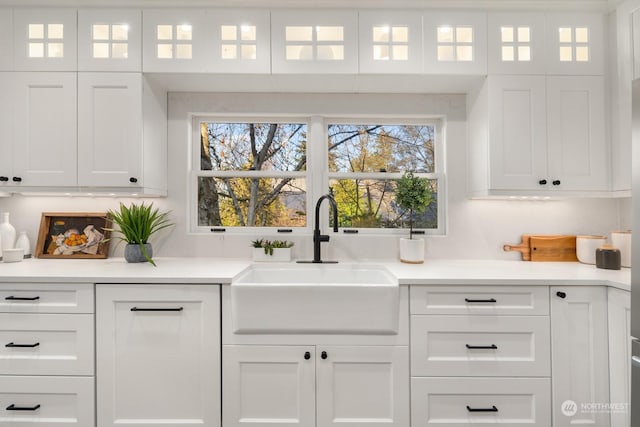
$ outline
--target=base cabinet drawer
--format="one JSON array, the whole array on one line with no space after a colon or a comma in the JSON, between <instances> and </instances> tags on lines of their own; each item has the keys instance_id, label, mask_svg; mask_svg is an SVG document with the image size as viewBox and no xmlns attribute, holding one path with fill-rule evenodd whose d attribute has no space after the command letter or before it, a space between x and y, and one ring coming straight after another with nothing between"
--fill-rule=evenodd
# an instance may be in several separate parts
<instances>
[{"instance_id":1,"label":"base cabinet drawer","mask_svg":"<svg viewBox=\"0 0 640 427\"><path fill-rule=\"evenodd\" d=\"M93 284L83 283L74 284L52 283L0 283L0 312L31 313L94 313L94 297Z\"/></svg>"},{"instance_id":2,"label":"base cabinet drawer","mask_svg":"<svg viewBox=\"0 0 640 427\"><path fill-rule=\"evenodd\" d=\"M92 314L34 314L0 313L0 375L94 375L94 323Z\"/></svg>"},{"instance_id":3,"label":"base cabinet drawer","mask_svg":"<svg viewBox=\"0 0 640 427\"><path fill-rule=\"evenodd\" d=\"M412 405L411 427L450 427L523 425L539 427L547 427L551 425L550 390L550 380L545 378L442 378L421 377L411 379Z\"/></svg>"},{"instance_id":4,"label":"base cabinet drawer","mask_svg":"<svg viewBox=\"0 0 640 427\"><path fill-rule=\"evenodd\" d=\"M415 316L411 317L411 376L502 376L545 377L550 376L550 324L548 316Z\"/></svg>"},{"instance_id":5,"label":"base cabinet drawer","mask_svg":"<svg viewBox=\"0 0 640 427\"><path fill-rule=\"evenodd\" d=\"M0 426L23 427L69 427L73 426L84 427L95 427L94 416L94 379L90 377L14 376L1 376L0 381Z\"/></svg>"}]
</instances>

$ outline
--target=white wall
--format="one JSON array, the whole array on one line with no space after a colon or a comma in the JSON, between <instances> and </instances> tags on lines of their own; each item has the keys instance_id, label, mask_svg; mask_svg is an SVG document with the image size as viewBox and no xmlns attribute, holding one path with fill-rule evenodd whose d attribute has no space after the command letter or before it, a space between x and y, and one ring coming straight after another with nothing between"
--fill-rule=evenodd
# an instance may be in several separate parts
<instances>
[{"instance_id":1,"label":"white wall","mask_svg":"<svg viewBox=\"0 0 640 427\"><path fill-rule=\"evenodd\" d=\"M501 252L503 243L519 243L521 233L552 234L607 234L613 230L628 228L631 221L630 202L610 199L594 199L551 201L514 201L470 200L466 198L466 136L465 97L461 95L291 94L200 94L174 93L169 95L169 165L168 170L169 198L152 200L157 206L172 210L172 217L176 224L173 230L154 242L155 256L250 257L249 241L258 236L196 235L188 233L187 215L188 197L187 190L190 113L258 114L262 113L281 114L293 113L308 114L416 116L446 116L447 235L426 237L426 258L519 259L519 254ZM103 198L36 197L14 196L10 198L0 198L0 211L10 211L12 222L18 230L26 230L34 243L42 212L99 211L117 207L120 199ZM397 258L397 237L384 237L335 235L329 244L323 244L324 257L342 259ZM311 258L312 242L309 236L286 237L295 241L294 257ZM112 255L122 254L122 244L114 250L112 245Z\"/></svg>"}]
</instances>

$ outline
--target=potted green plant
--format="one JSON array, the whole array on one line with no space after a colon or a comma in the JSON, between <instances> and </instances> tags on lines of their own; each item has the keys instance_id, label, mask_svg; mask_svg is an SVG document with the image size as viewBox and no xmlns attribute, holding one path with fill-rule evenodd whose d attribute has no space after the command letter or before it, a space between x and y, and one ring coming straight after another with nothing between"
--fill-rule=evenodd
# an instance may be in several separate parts
<instances>
[{"instance_id":1,"label":"potted green plant","mask_svg":"<svg viewBox=\"0 0 640 427\"><path fill-rule=\"evenodd\" d=\"M126 261L131 263L138 262L148 262L155 266L155 262L152 260L153 252L151 243L147 242L154 233L173 225L169 218L169 211L161 211L157 208L153 208L153 202L147 205L143 202L140 204L133 203L128 207L121 202L118 210L109 210L108 214L113 222L118 225L119 230L111 229L109 230L122 234L118 238L126 243L124 255Z\"/></svg>"},{"instance_id":2,"label":"potted green plant","mask_svg":"<svg viewBox=\"0 0 640 427\"><path fill-rule=\"evenodd\" d=\"M260 262L268 261L287 262L291 260L291 248L295 244L292 242L277 240L272 241L264 239L258 239L251 242L251 246L253 247L253 260Z\"/></svg>"},{"instance_id":3,"label":"potted green plant","mask_svg":"<svg viewBox=\"0 0 640 427\"><path fill-rule=\"evenodd\" d=\"M397 182L395 198L397 204L406 214L408 211L410 229L409 238L400 238L400 261L408 263L424 263L424 239L413 239L413 219L414 213L423 213L432 201L432 193L427 179L416 176L411 172L405 172Z\"/></svg>"}]
</instances>

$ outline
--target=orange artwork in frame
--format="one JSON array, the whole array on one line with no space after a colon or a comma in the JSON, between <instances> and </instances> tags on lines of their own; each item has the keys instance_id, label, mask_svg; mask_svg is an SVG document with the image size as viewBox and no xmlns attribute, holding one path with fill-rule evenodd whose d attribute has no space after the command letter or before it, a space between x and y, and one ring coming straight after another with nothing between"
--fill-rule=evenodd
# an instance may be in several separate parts
<instances>
[{"instance_id":1,"label":"orange artwork in frame","mask_svg":"<svg viewBox=\"0 0 640 427\"><path fill-rule=\"evenodd\" d=\"M54 213L46 212L42 214L35 253L35 257L39 258L62 259L104 259L108 257L109 247L109 237L110 233L107 229L111 228L111 221L106 212L94 213L79 212L75 213Z\"/></svg>"}]
</instances>

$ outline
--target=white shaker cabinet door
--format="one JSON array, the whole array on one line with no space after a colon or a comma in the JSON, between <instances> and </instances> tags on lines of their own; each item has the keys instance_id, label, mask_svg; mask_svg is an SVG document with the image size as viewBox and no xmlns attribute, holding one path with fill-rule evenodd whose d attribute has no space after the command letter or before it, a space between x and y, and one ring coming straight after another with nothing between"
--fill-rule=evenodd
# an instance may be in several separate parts
<instances>
[{"instance_id":1,"label":"white shaker cabinet door","mask_svg":"<svg viewBox=\"0 0 640 427\"><path fill-rule=\"evenodd\" d=\"M0 71L13 71L13 14L11 8L0 8Z\"/></svg>"},{"instance_id":2,"label":"white shaker cabinet door","mask_svg":"<svg viewBox=\"0 0 640 427\"><path fill-rule=\"evenodd\" d=\"M115 426L121 427L162 426L184 427L196 425L220 426L220 334L219 287L212 285L109 285L96 285L96 343L97 415L98 425L102 427Z\"/></svg>"},{"instance_id":3,"label":"white shaker cabinet door","mask_svg":"<svg viewBox=\"0 0 640 427\"><path fill-rule=\"evenodd\" d=\"M604 427L610 426L610 412L593 410L590 404L609 403L609 389L607 313L607 291L605 287L594 286L588 287L571 286L569 287L551 287L551 323L553 423L554 427L563 427L577 424Z\"/></svg>"},{"instance_id":4,"label":"white shaker cabinet door","mask_svg":"<svg viewBox=\"0 0 640 427\"><path fill-rule=\"evenodd\" d=\"M78 133L79 137L78 158L78 182L80 186L125 187L139 187L144 184L142 174L143 127L142 106L142 75L138 73L78 73Z\"/></svg>"},{"instance_id":5,"label":"white shaker cabinet door","mask_svg":"<svg viewBox=\"0 0 640 427\"><path fill-rule=\"evenodd\" d=\"M334 346L318 346L316 351L317 405L317 427L352 426L368 427L375 425L381 425L397 427L405 427L409 425L409 363L408 348L404 346Z\"/></svg>"},{"instance_id":6,"label":"white shaker cabinet door","mask_svg":"<svg viewBox=\"0 0 640 427\"><path fill-rule=\"evenodd\" d=\"M610 401L615 404L623 405L611 412L611 427L631 427L631 422L630 394L631 380L631 345L630 314L631 304L629 292L613 288L608 288L608 313L609 347L610 393Z\"/></svg>"},{"instance_id":7,"label":"white shaker cabinet door","mask_svg":"<svg viewBox=\"0 0 640 427\"><path fill-rule=\"evenodd\" d=\"M223 426L228 427L248 426L255 427L290 426L303 427L315 427L316 421L315 392L316 392L315 371L316 359L314 346L303 346L229 345L223 347Z\"/></svg>"},{"instance_id":8,"label":"white shaker cabinet door","mask_svg":"<svg viewBox=\"0 0 640 427\"><path fill-rule=\"evenodd\" d=\"M11 96L3 96L0 100L0 153L3 153L0 157L0 190L5 187L9 186L12 182L13 162L13 148L14 142L13 131L13 100ZM14 73L8 72L0 72L0 93L8 94L12 93Z\"/></svg>"},{"instance_id":9,"label":"white shaker cabinet door","mask_svg":"<svg viewBox=\"0 0 640 427\"><path fill-rule=\"evenodd\" d=\"M10 185L31 186L75 186L77 182L77 99L77 82L76 73L42 72L28 72L14 75L14 159L14 176L20 181L14 181Z\"/></svg>"}]
</instances>

